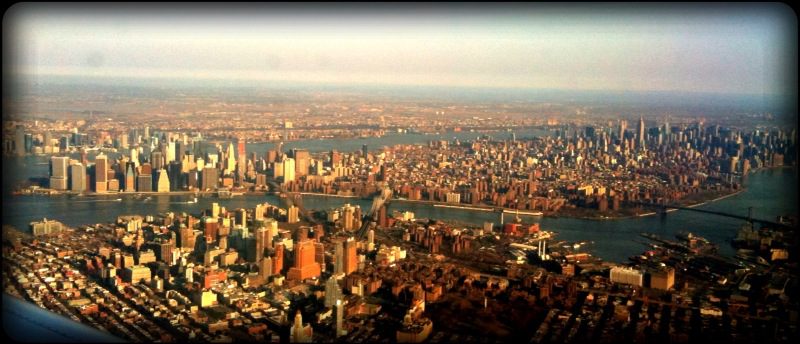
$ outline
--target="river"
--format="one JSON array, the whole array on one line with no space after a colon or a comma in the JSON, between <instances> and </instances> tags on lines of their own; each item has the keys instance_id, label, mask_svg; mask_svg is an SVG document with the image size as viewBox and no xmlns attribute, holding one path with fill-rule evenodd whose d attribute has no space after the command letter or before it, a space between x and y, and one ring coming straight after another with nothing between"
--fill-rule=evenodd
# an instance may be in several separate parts
<instances>
[{"instance_id":1,"label":"river","mask_svg":"<svg viewBox=\"0 0 800 344\"><path fill-rule=\"evenodd\" d=\"M215 202L227 208L251 208L260 203L281 204L277 196L269 195L247 195L226 199L211 197L200 197L197 204L185 204L189 196L158 195L145 202L144 197L114 196L109 199L123 198L120 202L99 201L92 198L71 199L67 196L11 196L10 191L13 184L28 177L47 177L47 156L27 156L4 159L3 224L9 224L26 231L30 222L44 218L55 219L71 226L114 221L118 215L137 214L156 214L168 211L198 213ZM671 238L679 231L690 231L719 244L722 255L732 255L734 251L729 244L743 221L730 218L688 211L669 212L665 220L655 216L615 220L586 220L582 219L521 216L526 223L538 222L544 230L558 231L558 239L593 242L587 248L589 252L608 261L625 262L629 256L639 254L647 248L638 242L645 240L638 233L647 232ZM753 217L773 221L778 215L797 214L797 172L795 168L761 170L750 175L746 183L747 190L736 195L700 206L697 208L746 215L748 207L753 207ZM359 150L364 143L372 150L384 145L423 143L436 139L450 139L455 136L463 140L474 139L479 133L448 133L440 135L388 135L383 138L374 138L347 140L313 140L292 142L285 145L286 149L297 147L306 148L313 152L326 151L334 147L341 152ZM436 208L429 204L401 202L392 202L388 210L411 210L419 217L458 221L480 226L487 220L499 224L499 214L451 208ZM305 195L304 204L307 209L327 209L349 203L369 209L371 200ZM249 147L260 154L271 148L271 144L261 143ZM529 137L541 133L517 132L517 138ZM501 139L511 137L509 132L494 133L494 137ZM506 220L513 218L514 214L506 214Z\"/></svg>"}]
</instances>

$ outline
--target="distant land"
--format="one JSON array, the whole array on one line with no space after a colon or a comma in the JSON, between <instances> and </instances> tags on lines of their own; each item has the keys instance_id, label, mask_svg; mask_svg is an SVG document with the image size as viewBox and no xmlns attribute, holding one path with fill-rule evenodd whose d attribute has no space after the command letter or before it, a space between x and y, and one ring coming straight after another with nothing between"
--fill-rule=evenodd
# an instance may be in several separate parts
<instances>
[{"instance_id":1,"label":"distant land","mask_svg":"<svg viewBox=\"0 0 800 344\"><path fill-rule=\"evenodd\" d=\"M349 93L392 98L396 100L451 100L463 103L480 102L554 102L566 104L587 104L603 106L645 106L651 111L666 108L677 108L692 111L710 110L721 111L728 110L772 112L779 116L784 112L795 116L794 99L781 95L710 93L671 91L632 91L500 88L490 88L455 86L428 86L360 84L312 83L249 80L173 78L136 78L124 77L47 75L43 76L27 76L23 78L10 80L10 89L18 95L33 95L62 94L66 91L98 91L129 96L156 96L169 89L179 89L185 92L214 90L232 94L251 95L266 90Z\"/></svg>"}]
</instances>

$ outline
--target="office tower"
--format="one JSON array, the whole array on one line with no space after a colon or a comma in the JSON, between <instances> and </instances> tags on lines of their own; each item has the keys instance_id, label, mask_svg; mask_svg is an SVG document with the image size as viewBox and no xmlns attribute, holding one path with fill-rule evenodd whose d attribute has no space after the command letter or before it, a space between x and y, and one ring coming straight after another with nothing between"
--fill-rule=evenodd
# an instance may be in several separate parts
<instances>
[{"instance_id":1,"label":"office tower","mask_svg":"<svg viewBox=\"0 0 800 344\"><path fill-rule=\"evenodd\" d=\"M264 251L266 247L267 240L267 236L272 233L265 227L260 227L256 229L256 245L255 260L260 261L263 259Z\"/></svg>"},{"instance_id":2,"label":"office tower","mask_svg":"<svg viewBox=\"0 0 800 344\"><path fill-rule=\"evenodd\" d=\"M290 343L308 343L312 342L313 334L313 329L310 324L304 325L303 326L302 317L299 310L298 310L295 316L294 322L290 330Z\"/></svg>"},{"instance_id":3,"label":"office tower","mask_svg":"<svg viewBox=\"0 0 800 344\"><path fill-rule=\"evenodd\" d=\"M275 254L273 261L273 265L272 274L281 274L283 269L283 263L285 246L282 242L276 245Z\"/></svg>"},{"instance_id":4,"label":"office tower","mask_svg":"<svg viewBox=\"0 0 800 344\"><path fill-rule=\"evenodd\" d=\"M380 227L387 227L388 225L387 213L387 209L386 205L383 205L378 211L378 223Z\"/></svg>"},{"instance_id":5,"label":"office tower","mask_svg":"<svg viewBox=\"0 0 800 344\"><path fill-rule=\"evenodd\" d=\"M237 146L238 159L237 166L237 177L240 182L244 180L247 166L246 150L245 146L246 142L243 138L239 138Z\"/></svg>"},{"instance_id":6,"label":"office tower","mask_svg":"<svg viewBox=\"0 0 800 344\"><path fill-rule=\"evenodd\" d=\"M185 188L186 183L182 169L181 163L177 161L173 161L168 164L167 169L168 176L170 183L170 191L176 191Z\"/></svg>"},{"instance_id":7,"label":"office tower","mask_svg":"<svg viewBox=\"0 0 800 344\"><path fill-rule=\"evenodd\" d=\"M277 162L273 163L273 178L276 179L283 176L284 169L283 164L283 162Z\"/></svg>"},{"instance_id":8,"label":"office tower","mask_svg":"<svg viewBox=\"0 0 800 344\"><path fill-rule=\"evenodd\" d=\"M220 213L220 207L218 203L214 202L213 204L212 202L212 212L211 216L215 218L219 217Z\"/></svg>"},{"instance_id":9,"label":"office tower","mask_svg":"<svg viewBox=\"0 0 800 344\"><path fill-rule=\"evenodd\" d=\"M278 155L277 150L268 150L266 156L266 162L269 163L273 163L277 161L278 157Z\"/></svg>"},{"instance_id":10,"label":"office tower","mask_svg":"<svg viewBox=\"0 0 800 344\"><path fill-rule=\"evenodd\" d=\"M259 273L262 278L266 281L266 278L271 276L273 275L272 270L273 266L273 262L271 257L266 257L261 260L260 263Z\"/></svg>"},{"instance_id":11,"label":"office tower","mask_svg":"<svg viewBox=\"0 0 800 344\"><path fill-rule=\"evenodd\" d=\"M59 143L59 150L62 152L67 152L65 151L69 150L69 141L67 137L65 136L63 137L61 137L58 139Z\"/></svg>"},{"instance_id":12,"label":"office tower","mask_svg":"<svg viewBox=\"0 0 800 344\"><path fill-rule=\"evenodd\" d=\"M354 215L355 209L356 208L352 207L349 203L344 206L343 219L343 226L344 230L348 231L354 229L354 219L355 221Z\"/></svg>"},{"instance_id":13,"label":"office tower","mask_svg":"<svg viewBox=\"0 0 800 344\"><path fill-rule=\"evenodd\" d=\"M86 191L86 169L81 163L77 163L70 166L70 174L71 174L69 179L70 183L70 190L77 192L82 192Z\"/></svg>"},{"instance_id":14,"label":"office tower","mask_svg":"<svg viewBox=\"0 0 800 344\"><path fill-rule=\"evenodd\" d=\"M139 152L137 148L131 148L130 152L131 158L130 156L130 161L133 162L135 167L137 167L140 165L139 156Z\"/></svg>"},{"instance_id":15,"label":"office tower","mask_svg":"<svg viewBox=\"0 0 800 344\"><path fill-rule=\"evenodd\" d=\"M374 243L374 234L375 234L373 229L370 229L368 232L368 243L367 250L369 251L373 251L374 249L375 244Z\"/></svg>"},{"instance_id":16,"label":"office tower","mask_svg":"<svg viewBox=\"0 0 800 344\"><path fill-rule=\"evenodd\" d=\"M358 261L356 252L356 248L357 242L351 237L344 242L343 272L347 275L357 270L358 266Z\"/></svg>"},{"instance_id":17,"label":"office tower","mask_svg":"<svg viewBox=\"0 0 800 344\"><path fill-rule=\"evenodd\" d=\"M336 338L340 337L344 334L343 325L343 312L344 314L342 301L340 298L335 300L335 312L336 320L335 329L336 333L335 336Z\"/></svg>"},{"instance_id":18,"label":"office tower","mask_svg":"<svg viewBox=\"0 0 800 344\"><path fill-rule=\"evenodd\" d=\"M235 218L236 224L242 227L247 227L247 214L246 209L238 209L235 214Z\"/></svg>"},{"instance_id":19,"label":"office tower","mask_svg":"<svg viewBox=\"0 0 800 344\"><path fill-rule=\"evenodd\" d=\"M233 142L230 142L227 151L225 161L225 167L223 173L224 176L231 175L234 173L236 167L236 163L234 147Z\"/></svg>"},{"instance_id":20,"label":"office tower","mask_svg":"<svg viewBox=\"0 0 800 344\"><path fill-rule=\"evenodd\" d=\"M320 242L316 241L315 241L314 245L315 249L315 259L316 263L320 266L321 271L325 271L325 257L324 244Z\"/></svg>"},{"instance_id":21,"label":"office tower","mask_svg":"<svg viewBox=\"0 0 800 344\"><path fill-rule=\"evenodd\" d=\"M207 167L203 169L201 180L201 190L215 190L218 185L218 178L217 169L212 167Z\"/></svg>"},{"instance_id":22,"label":"office tower","mask_svg":"<svg viewBox=\"0 0 800 344\"><path fill-rule=\"evenodd\" d=\"M283 160L283 170L284 184L291 182L295 180L295 160L291 158L287 158Z\"/></svg>"},{"instance_id":23,"label":"office tower","mask_svg":"<svg viewBox=\"0 0 800 344\"><path fill-rule=\"evenodd\" d=\"M135 183L136 177L135 173L136 169L136 164L133 162L126 162L124 190L127 192L132 192L136 191Z\"/></svg>"},{"instance_id":24,"label":"office tower","mask_svg":"<svg viewBox=\"0 0 800 344\"><path fill-rule=\"evenodd\" d=\"M363 144L362 147L362 154L365 159L368 155L368 146L367 144Z\"/></svg>"},{"instance_id":25,"label":"office tower","mask_svg":"<svg viewBox=\"0 0 800 344\"><path fill-rule=\"evenodd\" d=\"M173 141L168 141L165 147L166 149L164 156L165 156L165 163L168 164L176 160L176 153L175 142Z\"/></svg>"},{"instance_id":26,"label":"office tower","mask_svg":"<svg viewBox=\"0 0 800 344\"><path fill-rule=\"evenodd\" d=\"M335 242L334 263L334 274L337 275L344 273L344 245L343 241L339 240Z\"/></svg>"},{"instance_id":27,"label":"office tower","mask_svg":"<svg viewBox=\"0 0 800 344\"><path fill-rule=\"evenodd\" d=\"M340 153L334 150L333 149L330 153L330 161L331 167L334 167L340 165L341 163L342 158Z\"/></svg>"},{"instance_id":28,"label":"office tower","mask_svg":"<svg viewBox=\"0 0 800 344\"><path fill-rule=\"evenodd\" d=\"M16 130L13 143L14 147L14 154L21 156L25 154L25 136L24 127L20 125L16 126Z\"/></svg>"},{"instance_id":29,"label":"office tower","mask_svg":"<svg viewBox=\"0 0 800 344\"><path fill-rule=\"evenodd\" d=\"M641 115L640 117L637 128L638 138L637 136L638 141L638 145L637 146L644 150L645 146L645 127L644 123L643 118Z\"/></svg>"},{"instance_id":30,"label":"office tower","mask_svg":"<svg viewBox=\"0 0 800 344\"><path fill-rule=\"evenodd\" d=\"M290 224L299 222L299 208L293 205L288 208L288 214L287 223L291 223Z\"/></svg>"},{"instance_id":31,"label":"office tower","mask_svg":"<svg viewBox=\"0 0 800 344\"><path fill-rule=\"evenodd\" d=\"M154 151L152 152L151 153L151 159L150 163L151 163L153 169L157 171L158 170L162 169L164 166L164 159L163 155L161 151Z\"/></svg>"},{"instance_id":32,"label":"office tower","mask_svg":"<svg viewBox=\"0 0 800 344\"><path fill-rule=\"evenodd\" d=\"M308 175L309 168L311 159L308 151L304 149L300 149L295 148L292 151L295 162L296 167L295 171L297 176L303 176Z\"/></svg>"},{"instance_id":33,"label":"office tower","mask_svg":"<svg viewBox=\"0 0 800 344\"><path fill-rule=\"evenodd\" d=\"M619 127L619 134L618 138L622 141L625 137L625 133L627 126L627 121L625 120L620 120Z\"/></svg>"},{"instance_id":34,"label":"office tower","mask_svg":"<svg viewBox=\"0 0 800 344\"><path fill-rule=\"evenodd\" d=\"M95 192L99 193L103 193L107 191L107 184L108 178L107 174L108 168L108 158L102 153L95 157Z\"/></svg>"},{"instance_id":35,"label":"office tower","mask_svg":"<svg viewBox=\"0 0 800 344\"><path fill-rule=\"evenodd\" d=\"M141 173L136 177L137 183L137 191L142 192L151 192L152 190L152 175L149 173L144 173L144 168Z\"/></svg>"},{"instance_id":36,"label":"office tower","mask_svg":"<svg viewBox=\"0 0 800 344\"><path fill-rule=\"evenodd\" d=\"M57 190L66 190L68 185L68 169L69 157L51 157L50 162L50 188Z\"/></svg>"},{"instance_id":37,"label":"office tower","mask_svg":"<svg viewBox=\"0 0 800 344\"><path fill-rule=\"evenodd\" d=\"M170 182L167 171L165 169L162 169L158 170L158 176L156 184L157 186L156 191L159 192L169 192L170 190Z\"/></svg>"},{"instance_id":38,"label":"office tower","mask_svg":"<svg viewBox=\"0 0 800 344\"><path fill-rule=\"evenodd\" d=\"M327 307L333 307L336 303L336 301L342 299L342 291L336 278L331 276L326 282L325 287L325 292L324 305Z\"/></svg>"},{"instance_id":39,"label":"office tower","mask_svg":"<svg viewBox=\"0 0 800 344\"><path fill-rule=\"evenodd\" d=\"M31 152L33 148L33 138L32 134L28 133L24 133L24 147L25 153L31 153Z\"/></svg>"},{"instance_id":40,"label":"office tower","mask_svg":"<svg viewBox=\"0 0 800 344\"><path fill-rule=\"evenodd\" d=\"M258 204L255 206L254 213L254 220L256 221L260 221L264 219L265 205L263 204Z\"/></svg>"},{"instance_id":41,"label":"office tower","mask_svg":"<svg viewBox=\"0 0 800 344\"><path fill-rule=\"evenodd\" d=\"M306 240L296 243L295 252L295 265L287 272L287 278L291 280L305 280L305 279L319 276L321 272L321 268L317 262L316 262L314 241L310 240Z\"/></svg>"}]
</instances>

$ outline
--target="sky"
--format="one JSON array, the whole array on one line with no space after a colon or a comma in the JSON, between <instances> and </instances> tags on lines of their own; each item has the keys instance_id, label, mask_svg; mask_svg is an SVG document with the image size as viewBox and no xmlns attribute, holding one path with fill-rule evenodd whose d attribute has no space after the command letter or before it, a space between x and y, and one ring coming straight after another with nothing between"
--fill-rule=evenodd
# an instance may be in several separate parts
<instances>
[{"instance_id":1,"label":"sky","mask_svg":"<svg viewBox=\"0 0 800 344\"><path fill-rule=\"evenodd\" d=\"M666 91L748 94L784 94L786 84L797 81L786 76L788 68L796 67L796 18L790 8L779 4L636 5L627 4L571 5L482 5L450 3L435 5L341 5L248 5L222 6L181 4L97 5L49 5L31 3L14 5L4 16L4 35L12 36L4 60L4 73L27 80L40 80L46 76L173 78L198 80L234 80L396 85L453 86L536 89Z\"/></svg>"}]
</instances>

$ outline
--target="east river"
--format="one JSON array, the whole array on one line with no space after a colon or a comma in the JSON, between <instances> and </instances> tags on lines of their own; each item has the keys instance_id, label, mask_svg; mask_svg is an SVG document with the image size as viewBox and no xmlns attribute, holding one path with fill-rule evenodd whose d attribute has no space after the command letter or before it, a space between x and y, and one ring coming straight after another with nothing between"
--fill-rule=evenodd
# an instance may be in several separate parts
<instances>
[{"instance_id":1,"label":"east river","mask_svg":"<svg viewBox=\"0 0 800 344\"><path fill-rule=\"evenodd\" d=\"M265 202L283 206L276 195L245 195L227 199L220 199L212 196L200 197L196 204L187 204L188 195L158 195L146 201L144 197L128 195L73 198L64 195L54 196L11 196L11 190L14 184L29 177L46 177L48 173L48 156L27 156L3 159L3 225L8 224L27 231L30 222L44 218L58 220L70 226L111 222L121 215L138 214L142 215L163 213L169 211L195 214L217 202L228 209L253 208L256 204ZM653 216L614 220L586 220L582 219L520 216L526 224L538 222L542 229L558 232L558 239L573 242L587 242L586 250L607 261L624 262L630 256L639 254L646 249L639 234L643 232L653 233L671 239L677 232L688 231L704 237L718 244L723 255L732 255L734 251L729 244L742 224L742 220L688 211L673 211L664 218ZM702 205L697 208L747 216L748 207L753 207L753 217L773 221L777 216L797 213L797 169L791 168L762 170L751 174L745 184L746 190L736 195ZM312 152L328 151L333 148L345 152L359 150L364 143L372 150L396 144L423 144L431 140L471 140L482 134L463 132L437 135L393 134L380 138L311 140L291 142L284 145L284 149L305 148ZM438 208L426 203L392 202L388 210L411 211L419 218L439 219L480 226L485 222L499 223L499 214L495 213L449 208ZM369 209L372 200L306 195L303 199L306 208L324 210L350 203ZM248 152L254 151L261 155L274 145L268 143L248 144ZM516 131L517 139L546 134L540 131ZM490 135L497 139L509 139L511 132L497 132ZM506 214L506 221L513 219L514 214ZM123 201L112 201L119 198Z\"/></svg>"}]
</instances>

